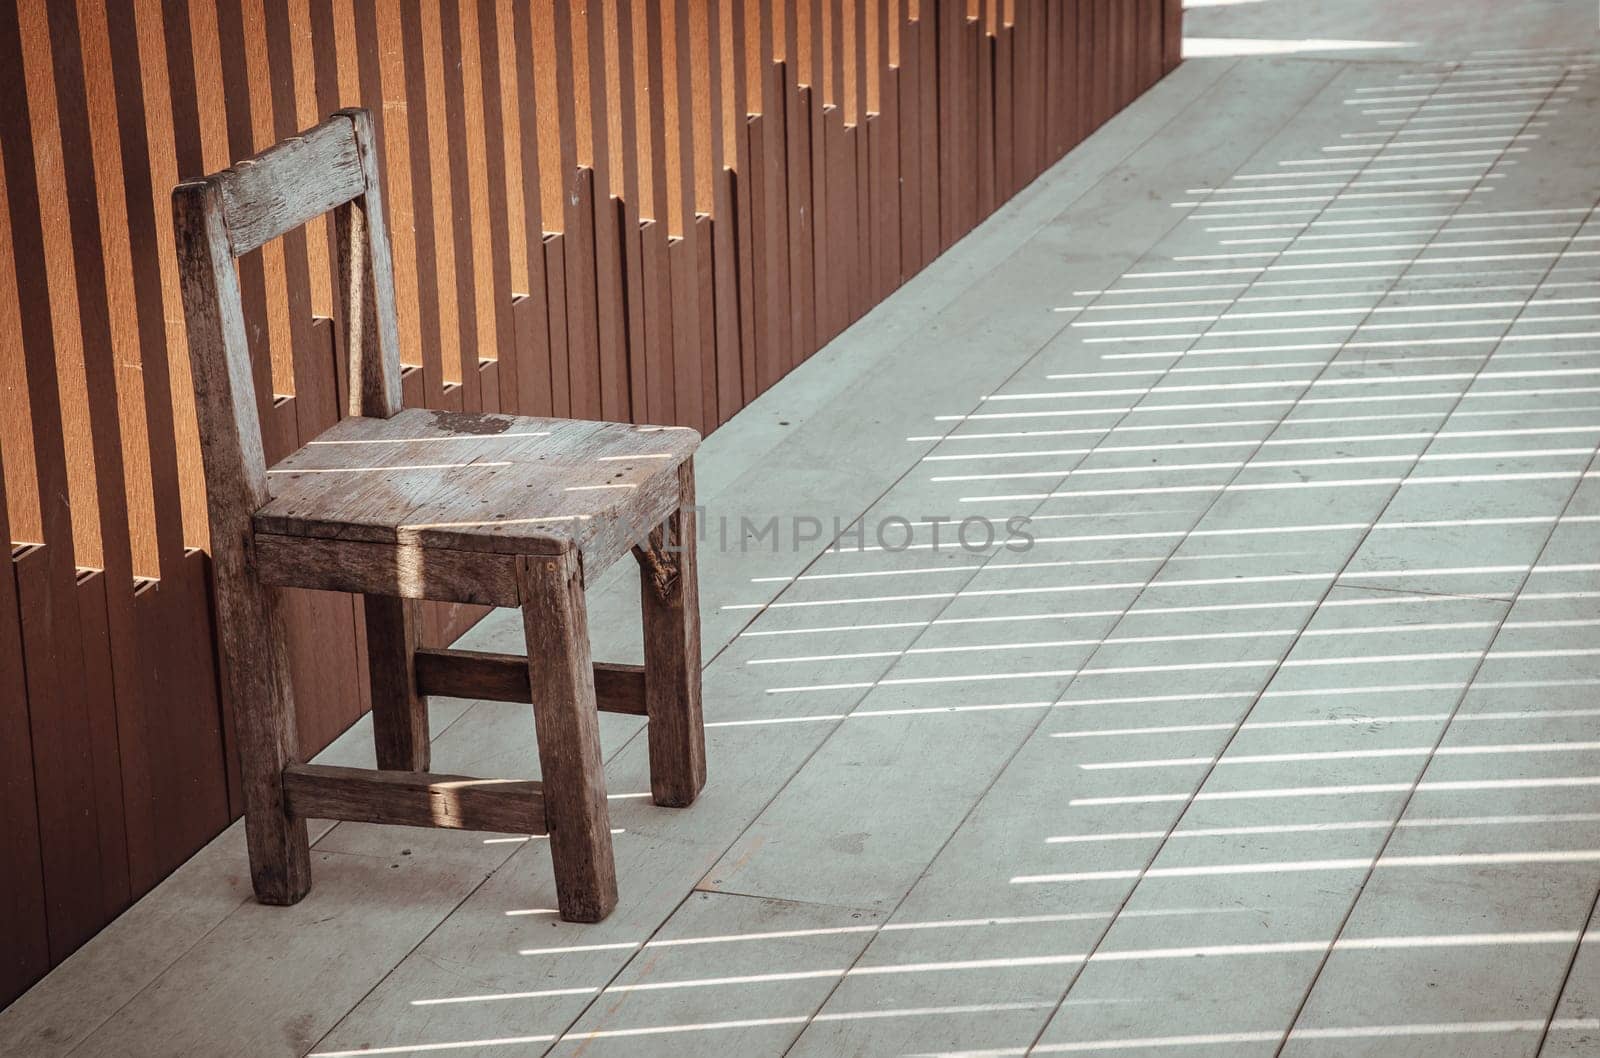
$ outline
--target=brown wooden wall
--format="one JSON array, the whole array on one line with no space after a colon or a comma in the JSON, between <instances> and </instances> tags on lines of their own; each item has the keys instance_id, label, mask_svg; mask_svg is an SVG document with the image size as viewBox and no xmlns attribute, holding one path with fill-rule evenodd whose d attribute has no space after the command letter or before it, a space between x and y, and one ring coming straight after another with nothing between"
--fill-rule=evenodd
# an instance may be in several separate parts
<instances>
[{"instance_id":1,"label":"brown wooden wall","mask_svg":"<svg viewBox=\"0 0 1600 1058\"><path fill-rule=\"evenodd\" d=\"M0 594L0 998L7 1002L227 825L240 809L228 711L220 707L208 599L205 512L168 202L173 184L253 153L345 105L369 106L377 119L396 268L407 404L716 427L875 304L1177 63L1179 0L120 0L0 0L0 537L14 542ZM329 232L321 221L239 261L252 347L275 383L262 405L270 458L278 458L332 423L343 400L331 314ZM304 750L321 748L365 710L359 599L295 592L289 605ZM447 641L479 615L468 608L432 609L428 637Z\"/></svg>"}]
</instances>

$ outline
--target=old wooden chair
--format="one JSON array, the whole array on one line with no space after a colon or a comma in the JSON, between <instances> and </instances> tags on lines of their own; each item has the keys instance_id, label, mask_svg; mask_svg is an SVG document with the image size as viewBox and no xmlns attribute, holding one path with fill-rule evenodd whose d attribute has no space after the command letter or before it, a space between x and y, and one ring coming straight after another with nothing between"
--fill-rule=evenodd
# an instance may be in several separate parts
<instances>
[{"instance_id":1,"label":"old wooden chair","mask_svg":"<svg viewBox=\"0 0 1600 1058\"><path fill-rule=\"evenodd\" d=\"M249 856L256 895L264 904L294 904L310 889L306 817L549 835L560 913L568 921L599 921L615 906L616 886L596 709L647 715L652 793L657 805L688 806L704 784L692 457L699 436L691 430L403 408L392 272L370 115L347 109L303 134L208 178L179 184L174 193L177 245L207 488L218 636L241 758ZM265 462L235 259L330 210L335 216L341 332L349 355L349 416L269 470ZM363 594L378 771L312 765L299 761L279 591L286 586ZM491 780L430 774L426 700L429 693L532 703L542 782ZM583 585L631 547L641 564L645 665L592 665ZM418 647L414 599L520 606L528 650L522 657Z\"/></svg>"}]
</instances>

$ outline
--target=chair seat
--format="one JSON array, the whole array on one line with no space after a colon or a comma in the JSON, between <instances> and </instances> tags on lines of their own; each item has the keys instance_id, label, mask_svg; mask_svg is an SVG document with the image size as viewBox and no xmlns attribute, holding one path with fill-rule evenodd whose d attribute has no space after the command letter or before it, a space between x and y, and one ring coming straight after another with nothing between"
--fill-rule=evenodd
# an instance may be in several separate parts
<instances>
[{"instance_id":1,"label":"chair seat","mask_svg":"<svg viewBox=\"0 0 1600 1058\"><path fill-rule=\"evenodd\" d=\"M267 471L271 500L253 514L255 533L510 555L548 555L579 549L598 566L607 565L678 506L678 470L700 442L693 429L406 408L391 418L346 418Z\"/></svg>"}]
</instances>

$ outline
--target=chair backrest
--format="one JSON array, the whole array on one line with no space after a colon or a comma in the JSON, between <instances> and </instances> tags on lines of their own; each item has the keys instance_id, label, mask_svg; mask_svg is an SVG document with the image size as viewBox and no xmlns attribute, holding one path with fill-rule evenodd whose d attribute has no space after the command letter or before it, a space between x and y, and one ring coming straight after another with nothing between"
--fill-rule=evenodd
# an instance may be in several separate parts
<instances>
[{"instance_id":1,"label":"chair backrest","mask_svg":"<svg viewBox=\"0 0 1600 1058\"><path fill-rule=\"evenodd\" d=\"M365 109L340 110L323 123L226 170L178 185L173 193L177 251L213 535L246 519L269 498L266 467L235 259L331 210L335 213L340 321L349 358L349 415L390 418L402 405L392 265L384 219L371 117Z\"/></svg>"}]
</instances>

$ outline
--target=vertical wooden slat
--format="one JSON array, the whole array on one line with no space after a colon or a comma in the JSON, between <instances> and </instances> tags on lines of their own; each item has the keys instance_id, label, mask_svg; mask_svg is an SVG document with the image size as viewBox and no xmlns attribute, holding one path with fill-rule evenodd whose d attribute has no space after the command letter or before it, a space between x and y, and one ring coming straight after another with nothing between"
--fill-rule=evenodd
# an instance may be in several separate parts
<instances>
[{"instance_id":1,"label":"vertical wooden slat","mask_svg":"<svg viewBox=\"0 0 1600 1058\"><path fill-rule=\"evenodd\" d=\"M120 134L123 138L125 191L128 195L130 254L140 263L133 283L140 315L141 373L145 381L146 415L150 433L152 488L161 577L170 579L186 568L185 546L205 545L208 529L199 495L203 487L184 329L181 321L173 234L167 220L170 187L177 181L180 156L176 113L180 105L169 79L168 40L188 42L187 22L163 13L163 0L138 0L108 6L108 27L118 98ZM207 622L189 614L173 651L178 669L194 669L193 653L183 651L208 635ZM147 207L132 201L141 187L150 200ZM151 331L146 331L153 306L158 306Z\"/></svg>"},{"instance_id":2,"label":"vertical wooden slat","mask_svg":"<svg viewBox=\"0 0 1600 1058\"><path fill-rule=\"evenodd\" d=\"M554 55L557 136L560 155L561 200L564 219L562 238L567 345L566 382L572 416L598 419L602 413L600 328L596 288L595 198L594 173L580 158L574 56L585 27L576 23L566 3L556 0L548 29L548 43L540 45L536 54ZM561 389L561 377L557 375L556 388Z\"/></svg>"},{"instance_id":3,"label":"vertical wooden slat","mask_svg":"<svg viewBox=\"0 0 1600 1058\"><path fill-rule=\"evenodd\" d=\"M506 67L501 57L501 30L494 0L476 0L474 24L480 66L471 107L475 115L473 128L482 127L480 152L476 157L474 208L474 224L478 231L479 289L478 313L486 319L481 329L480 350L492 339L492 355L505 369L497 371L496 408L513 411L517 403L514 329L511 318L512 281L510 271L510 226L504 222L508 209L505 143L510 140L504 110L505 93L502 81ZM521 189L514 191L520 199Z\"/></svg>"},{"instance_id":4,"label":"vertical wooden slat","mask_svg":"<svg viewBox=\"0 0 1600 1058\"><path fill-rule=\"evenodd\" d=\"M1182 49L1183 0L1162 0L1163 8L1163 26L1162 31L1163 53L1163 73L1169 73L1181 63Z\"/></svg>"},{"instance_id":5,"label":"vertical wooden slat","mask_svg":"<svg viewBox=\"0 0 1600 1058\"><path fill-rule=\"evenodd\" d=\"M304 130L318 123L323 115L346 106L361 106L356 84L358 69L353 42L353 7L343 1L336 17L332 0L290 0L290 34L294 74L294 89L297 125ZM332 318L337 314L334 281L337 257L331 218L319 216L305 226L310 277L311 310L316 318ZM335 408L348 408L347 378L342 370L333 371ZM341 48L348 57L347 99L341 99L338 55Z\"/></svg>"},{"instance_id":6,"label":"vertical wooden slat","mask_svg":"<svg viewBox=\"0 0 1600 1058\"><path fill-rule=\"evenodd\" d=\"M832 275L836 276L832 294L835 334L847 327L854 318L859 236L856 170L855 117L852 108L854 83L851 41L849 35L851 22L844 0L829 0L827 5L829 98L833 120L828 124L827 141L831 215L830 228Z\"/></svg>"},{"instance_id":7,"label":"vertical wooden slat","mask_svg":"<svg viewBox=\"0 0 1600 1058\"><path fill-rule=\"evenodd\" d=\"M899 277L902 282L921 268L925 261L921 228L923 213L921 198L923 183L921 174L923 131L921 126L922 108L920 97L923 86L921 71L921 22L910 18L910 8L914 0L904 0L900 29L900 68L896 86L898 95L897 105L901 122L899 166L900 175L901 259Z\"/></svg>"},{"instance_id":8,"label":"vertical wooden slat","mask_svg":"<svg viewBox=\"0 0 1600 1058\"><path fill-rule=\"evenodd\" d=\"M737 244L737 224L733 207L733 184L727 166L727 112L723 101L724 81L721 13L724 4L735 0L696 0L688 6L696 136L697 207L706 212L711 244L711 316L715 334L714 374L701 380L711 382L706 411L708 425L719 425L736 411L742 400ZM702 315L707 304L702 298Z\"/></svg>"},{"instance_id":9,"label":"vertical wooden slat","mask_svg":"<svg viewBox=\"0 0 1600 1058\"><path fill-rule=\"evenodd\" d=\"M667 112L677 116L670 126L676 131L664 140L668 182L667 202L669 231L674 240L669 246L670 281L673 313L674 406L680 423L704 430L708 429L706 386L703 369L710 319L702 316L703 295L708 293L700 282L700 227L696 221L697 184L695 170L697 153L695 123L688 111L693 100L689 40L690 29L685 0L679 0L669 8L666 4L652 5L664 21L659 35L652 44L662 52L663 76L663 101Z\"/></svg>"},{"instance_id":10,"label":"vertical wooden slat","mask_svg":"<svg viewBox=\"0 0 1600 1058\"><path fill-rule=\"evenodd\" d=\"M786 364L791 369L815 348L814 285L814 211L811 179L809 98L800 87L808 76L804 73L798 23L800 15L796 0L784 0L783 120L786 162L788 215L787 230L789 261L790 346Z\"/></svg>"},{"instance_id":11,"label":"vertical wooden slat","mask_svg":"<svg viewBox=\"0 0 1600 1058\"><path fill-rule=\"evenodd\" d=\"M875 178L874 207L873 268L879 293L885 297L899 285L901 272L901 200L900 187L901 115L899 105L899 69L895 62L893 34L897 9L893 3L880 2L873 5L876 22L876 48L873 59L878 75L876 114L872 123L871 150Z\"/></svg>"},{"instance_id":12,"label":"vertical wooden slat","mask_svg":"<svg viewBox=\"0 0 1600 1058\"><path fill-rule=\"evenodd\" d=\"M1083 97L1078 88L1078 59L1082 53L1082 43L1078 38L1078 13L1083 0L1062 0L1061 33L1064 40L1061 50L1061 81L1055 88L1066 100L1066 106L1062 107L1062 117L1066 123L1065 149L1071 150L1083 141L1085 134Z\"/></svg>"},{"instance_id":13,"label":"vertical wooden slat","mask_svg":"<svg viewBox=\"0 0 1600 1058\"><path fill-rule=\"evenodd\" d=\"M408 74L425 88L423 112L430 147L424 158L429 164L430 199L417 198L417 211L431 213L434 228L433 269L437 275L440 355L445 404L454 409L476 409L481 406L477 376L477 334L472 322L474 300L470 240L464 203L468 190L463 186L464 150L459 88L459 33L456 4L438 0L424 5L411 5L402 18L417 23L418 59L414 73L408 56Z\"/></svg>"},{"instance_id":14,"label":"vertical wooden slat","mask_svg":"<svg viewBox=\"0 0 1600 1058\"><path fill-rule=\"evenodd\" d=\"M1119 109L1134 97L1142 80L1145 61L1143 50L1145 35L1142 27L1143 9L1148 6L1149 0L1130 0L1122 5L1121 15L1123 22L1121 35L1125 67L1122 71L1122 90L1118 103Z\"/></svg>"},{"instance_id":15,"label":"vertical wooden slat","mask_svg":"<svg viewBox=\"0 0 1600 1058\"><path fill-rule=\"evenodd\" d=\"M1013 79L1014 93L1014 110L1013 127L1015 131L1017 184L1021 186L1032 180L1040 169L1040 129L1042 117L1042 101L1039 58L1041 42L1038 30L1039 0L1017 0L1018 15L1014 32L1017 40Z\"/></svg>"},{"instance_id":16,"label":"vertical wooden slat","mask_svg":"<svg viewBox=\"0 0 1600 1058\"><path fill-rule=\"evenodd\" d=\"M639 165L641 212L647 218L640 237L643 266L645 335L644 350L645 405L640 413L647 422L679 422L676 406L674 336L676 322L671 270L672 188L668 178L668 140L665 95L668 82L664 58L664 32L661 5L651 0L632 0L632 30L636 60L636 88L643 116L639 135L649 164Z\"/></svg>"},{"instance_id":17,"label":"vertical wooden slat","mask_svg":"<svg viewBox=\"0 0 1600 1058\"><path fill-rule=\"evenodd\" d=\"M575 59L584 62L578 90L579 98L587 101L587 109L579 111L578 142L580 152L587 150L586 162L592 174L593 244L600 394L600 418L625 421L629 418L625 296L619 211L616 199L622 188L613 171L609 138L609 87L606 74L604 4L590 4L586 12L574 11L572 20Z\"/></svg>"},{"instance_id":18,"label":"vertical wooden slat","mask_svg":"<svg viewBox=\"0 0 1600 1058\"><path fill-rule=\"evenodd\" d=\"M700 396L703 423L702 432L707 432L719 425L717 381L718 375L719 322L717 314L714 225L710 214L698 213L694 216L695 235L692 244L694 248L695 289L698 302L696 311L700 326L698 345Z\"/></svg>"},{"instance_id":19,"label":"vertical wooden slat","mask_svg":"<svg viewBox=\"0 0 1600 1058\"><path fill-rule=\"evenodd\" d=\"M809 129L807 145L810 167L811 239L812 243L811 298L813 326L812 344L817 348L824 344L836 333L832 318L829 279L832 270L830 229L833 216L828 171L825 114L827 103L823 17L827 0L800 0L801 36L800 53L807 90L802 100L803 115Z\"/></svg>"},{"instance_id":20,"label":"vertical wooden slat","mask_svg":"<svg viewBox=\"0 0 1600 1058\"><path fill-rule=\"evenodd\" d=\"M979 48L984 29L971 8L978 0L968 0L965 10L958 11L956 49L960 73L957 98L959 113L957 128L960 164L963 177L958 198L959 210L958 227L963 236L975 226L979 217L978 200L980 160L979 121L977 112L981 94L978 86Z\"/></svg>"},{"instance_id":21,"label":"vertical wooden slat","mask_svg":"<svg viewBox=\"0 0 1600 1058\"><path fill-rule=\"evenodd\" d=\"M634 75L632 9L627 3L617 3L594 12L599 40L606 104L604 127L596 130L605 137L610 168L610 211L617 230L617 277L620 299L618 317L621 347L617 395L627 410L625 418L639 419L647 403L643 273L641 233L642 223L639 164L641 133Z\"/></svg>"},{"instance_id":22,"label":"vertical wooden slat","mask_svg":"<svg viewBox=\"0 0 1600 1058\"><path fill-rule=\"evenodd\" d=\"M544 241L547 310L550 343L553 415L564 416L572 414L573 395L571 390L569 364L572 346L567 321L566 269L568 258L564 235L558 233L547 236Z\"/></svg>"},{"instance_id":23,"label":"vertical wooden slat","mask_svg":"<svg viewBox=\"0 0 1600 1058\"><path fill-rule=\"evenodd\" d=\"M1137 24L1141 42L1141 76L1136 87L1136 95L1146 90L1164 75L1164 0L1141 0L1141 8L1138 13Z\"/></svg>"},{"instance_id":24,"label":"vertical wooden slat","mask_svg":"<svg viewBox=\"0 0 1600 1058\"><path fill-rule=\"evenodd\" d=\"M1015 168L1016 144L1014 135L1015 121L1014 65L1016 33L1003 12L1008 5L1002 0L994 40L992 80L994 114L990 129L994 145L994 207L1019 189Z\"/></svg>"},{"instance_id":25,"label":"vertical wooden slat","mask_svg":"<svg viewBox=\"0 0 1600 1058\"><path fill-rule=\"evenodd\" d=\"M918 269L932 261L945 247L941 234L941 199L940 138L944 131L941 116L938 0L919 0L919 71L921 82L918 97L921 114L919 119L921 151L919 168L922 184L919 197L922 213L919 223L922 245ZM947 98L951 89L947 85L944 94Z\"/></svg>"},{"instance_id":26,"label":"vertical wooden slat","mask_svg":"<svg viewBox=\"0 0 1600 1058\"><path fill-rule=\"evenodd\" d=\"M862 317L882 295L877 291L872 266L873 221L872 198L873 189L869 123L869 91L866 12L867 0L848 0L847 21L852 44L847 56L853 70L848 80L853 87L852 118L854 122L854 140L856 227L855 283L852 289L851 321Z\"/></svg>"},{"instance_id":27,"label":"vertical wooden slat","mask_svg":"<svg viewBox=\"0 0 1600 1058\"><path fill-rule=\"evenodd\" d=\"M376 115L374 123L379 140L396 291L398 327L402 364L418 369L409 373L409 385L418 391L420 399L437 401L438 367L438 363L437 320L431 303L433 286L424 287L421 264L424 244L431 246L432 227L425 214L419 218L415 202L420 191L412 185L419 171L411 136L419 127L419 113L413 111L408 99L407 53L397 0L355 0L354 27L364 60L370 48L373 61L361 63L361 100Z\"/></svg>"},{"instance_id":28,"label":"vertical wooden slat","mask_svg":"<svg viewBox=\"0 0 1600 1058\"><path fill-rule=\"evenodd\" d=\"M1039 11L1041 22L1039 30L1043 38L1045 69L1045 115L1042 165L1048 166L1064 151L1071 122L1069 115L1071 105L1070 80L1067 68L1066 51L1069 38L1066 25L1069 9L1063 4L1047 3Z\"/></svg>"},{"instance_id":29,"label":"vertical wooden slat","mask_svg":"<svg viewBox=\"0 0 1600 1058\"><path fill-rule=\"evenodd\" d=\"M505 128L514 128L514 134L507 134L507 172L521 179L504 189L508 204L516 204L512 214L522 218L521 285L514 288L515 372L502 372L502 392L509 388L515 399L510 409L522 414L545 415L553 412L550 318L545 263L539 124L541 99L534 71L534 40L531 13L527 4L502 2L497 5L500 41L504 42L515 75L502 84L505 110L515 106L513 118L503 118ZM515 384L504 377L515 374Z\"/></svg>"},{"instance_id":30,"label":"vertical wooden slat","mask_svg":"<svg viewBox=\"0 0 1600 1058\"><path fill-rule=\"evenodd\" d=\"M1103 50L1098 39L1098 29L1104 0L1078 0L1078 54L1080 65L1079 81L1081 101L1080 105L1084 114L1083 129L1086 136L1098 128L1104 108L1104 88L1099 65Z\"/></svg>"},{"instance_id":31,"label":"vertical wooden slat","mask_svg":"<svg viewBox=\"0 0 1600 1058\"><path fill-rule=\"evenodd\" d=\"M962 146L958 135L964 67L960 60L958 36L966 0L929 0L934 4L938 89L937 157L939 192L939 246L942 251L959 237L959 215L958 196L968 179L960 164Z\"/></svg>"},{"instance_id":32,"label":"vertical wooden slat","mask_svg":"<svg viewBox=\"0 0 1600 1058\"><path fill-rule=\"evenodd\" d=\"M755 393L765 391L785 373L791 357L790 346L793 337L790 324L786 132L784 112L784 68L776 58L781 4L747 0L747 6L760 21L748 61L752 64L752 81L760 95L750 103L754 112L748 125L757 228L753 270L755 285L757 360Z\"/></svg>"},{"instance_id":33,"label":"vertical wooden slat","mask_svg":"<svg viewBox=\"0 0 1600 1058\"><path fill-rule=\"evenodd\" d=\"M421 20L403 11L399 0L379 0L379 34L386 39L382 51L385 58L383 78L385 105L398 104L405 114L405 123L393 122L388 141L391 174L405 165L405 176L397 179L407 193L389 195L396 233L393 251L397 255L396 278L401 290L414 285L415 294L401 294L401 304L414 305L415 345L408 345L406 332L402 330L402 349L414 350L412 363L420 364L424 401L431 406L443 406L445 375L441 337L439 276L434 267L436 238L432 205L434 198L428 115L429 86L423 72L424 59ZM401 314L403 328L407 314Z\"/></svg>"},{"instance_id":34,"label":"vertical wooden slat","mask_svg":"<svg viewBox=\"0 0 1600 1058\"><path fill-rule=\"evenodd\" d=\"M115 598L121 583L107 577L103 571L81 570L75 587L88 716L89 784L98 826L100 876L90 881L99 885L99 915L109 918L127 905L130 895L129 863L125 817L128 803L123 782L117 710L119 704L136 717L140 711L136 701L130 703L126 676L121 682L121 695L114 661L126 661L125 644L114 643L111 626L122 615L115 612L124 607L124 600ZM124 590L132 592L131 580Z\"/></svg>"},{"instance_id":35,"label":"vertical wooden slat","mask_svg":"<svg viewBox=\"0 0 1600 1058\"><path fill-rule=\"evenodd\" d=\"M141 33L163 31L161 13L152 0L125 0L105 5L105 31L115 95L128 251L127 259L138 348L137 371L141 377L150 482L150 514L155 546L156 567L142 572L165 579L180 577L185 544L181 505L182 484L176 450L171 356L183 356L185 351L167 325L168 292L163 282L170 276L175 286L171 235L156 204L166 202L168 181L176 179L170 158L157 158L161 148L152 144L151 125L159 125L170 138L170 118L152 107L166 81L161 66L147 72L141 48Z\"/></svg>"},{"instance_id":36,"label":"vertical wooden slat","mask_svg":"<svg viewBox=\"0 0 1600 1058\"><path fill-rule=\"evenodd\" d=\"M309 333L313 320L307 230L298 228L285 234L279 244L282 254L288 316L288 337L292 347L295 405L299 440L303 443L338 420L337 390L331 363L322 361ZM265 20L264 29L270 85L271 133L268 143L290 137L301 129L295 94L293 55L288 9L283 3L264 4Z\"/></svg>"},{"instance_id":37,"label":"vertical wooden slat","mask_svg":"<svg viewBox=\"0 0 1600 1058\"><path fill-rule=\"evenodd\" d=\"M615 102L609 109L609 136L620 197L615 204L619 232L624 302L624 377L630 418L650 421L644 414L648 404L648 367L651 356L650 334L646 327L645 252L639 164L642 141L648 148L649 128L641 128L635 79L634 10L629 2L612 6L605 24L606 73L608 97Z\"/></svg>"},{"instance_id":38,"label":"vertical wooden slat","mask_svg":"<svg viewBox=\"0 0 1600 1058\"><path fill-rule=\"evenodd\" d=\"M1125 16L1126 0L1103 0L1100 10L1104 17L1099 21L1099 40L1104 47L1105 107L1101 117L1102 123L1115 112L1125 91L1126 73L1125 35L1126 23Z\"/></svg>"},{"instance_id":39,"label":"vertical wooden slat","mask_svg":"<svg viewBox=\"0 0 1600 1058\"><path fill-rule=\"evenodd\" d=\"M995 39L980 21L975 28L977 94L975 140L977 155L977 167L973 221L986 216L996 208L997 162L995 135L996 113L995 82Z\"/></svg>"},{"instance_id":40,"label":"vertical wooden slat","mask_svg":"<svg viewBox=\"0 0 1600 1058\"><path fill-rule=\"evenodd\" d=\"M191 14L214 15L215 25L197 32L196 49L215 49L218 58L214 71L221 84L220 96L197 87L197 102L203 122L208 111L222 127L226 137L224 150L229 158L248 157L266 144L257 142L255 126L264 102L250 79L249 63L251 43L243 0L216 0L213 12L203 3L191 3ZM292 344L286 340L274 345L271 316L275 304L269 296L268 255L278 256L283 249L275 243L239 258L238 269L251 361L254 368L257 410L269 459L282 458L297 445L292 417L274 413L274 395L292 395ZM210 66L192 56L197 80ZM195 176L212 167L207 160L198 172L179 172L182 177Z\"/></svg>"},{"instance_id":41,"label":"vertical wooden slat","mask_svg":"<svg viewBox=\"0 0 1600 1058\"><path fill-rule=\"evenodd\" d=\"M1118 58L1119 0L1095 0L1094 29L1092 40L1095 95L1098 101L1093 127L1099 128L1115 113L1119 91Z\"/></svg>"},{"instance_id":42,"label":"vertical wooden slat","mask_svg":"<svg viewBox=\"0 0 1600 1058\"><path fill-rule=\"evenodd\" d=\"M748 92L745 0L723 0L719 27L721 72L727 83L722 94L721 106L724 114L725 161L728 166L732 213L729 217L735 225L735 275L737 294L739 355L736 394L730 392L730 408L723 417L728 418L757 395L754 257L755 233L754 192L748 129Z\"/></svg>"}]
</instances>

